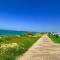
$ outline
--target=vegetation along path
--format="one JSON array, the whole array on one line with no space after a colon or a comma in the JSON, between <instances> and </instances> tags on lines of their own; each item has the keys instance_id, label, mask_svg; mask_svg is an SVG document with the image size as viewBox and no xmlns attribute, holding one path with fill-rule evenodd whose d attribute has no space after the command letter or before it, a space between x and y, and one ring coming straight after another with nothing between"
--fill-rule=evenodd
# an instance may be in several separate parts
<instances>
[{"instance_id":1,"label":"vegetation along path","mask_svg":"<svg viewBox=\"0 0 60 60\"><path fill-rule=\"evenodd\" d=\"M60 60L60 45L58 44L56 44L53 42L52 41L47 35L45 35L37 41L25 54L21 57L19 57L15 60Z\"/></svg>"}]
</instances>

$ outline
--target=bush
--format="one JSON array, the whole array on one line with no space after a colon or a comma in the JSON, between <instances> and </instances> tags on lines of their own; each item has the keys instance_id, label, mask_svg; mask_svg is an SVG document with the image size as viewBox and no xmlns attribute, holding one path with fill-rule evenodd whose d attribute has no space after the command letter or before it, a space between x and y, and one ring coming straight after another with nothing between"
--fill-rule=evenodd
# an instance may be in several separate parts
<instances>
[{"instance_id":1,"label":"bush","mask_svg":"<svg viewBox=\"0 0 60 60\"><path fill-rule=\"evenodd\" d=\"M53 35L57 38L60 36L57 35Z\"/></svg>"},{"instance_id":2,"label":"bush","mask_svg":"<svg viewBox=\"0 0 60 60\"><path fill-rule=\"evenodd\" d=\"M34 36L37 36L35 37L28 37L28 35L32 35L32 33L28 32L30 33L24 34L23 34L18 38L15 36L6 36L8 37L4 36L3 35L2 39L0 39L0 42L3 42L1 43L0 44L4 47L2 49L0 45L0 60L15 60L15 58L19 55L21 55L27 51L33 44L33 43L37 41L38 37L40 38L42 35L40 35L40 33Z\"/></svg>"},{"instance_id":3,"label":"bush","mask_svg":"<svg viewBox=\"0 0 60 60\"><path fill-rule=\"evenodd\" d=\"M52 40L56 43L60 43L60 37L57 35L48 34L48 35L51 39Z\"/></svg>"},{"instance_id":4,"label":"bush","mask_svg":"<svg viewBox=\"0 0 60 60\"><path fill-rule=\"evenodd\" d=\"M0 43L3 42L2 38L1 40L0 38Z\"/></svg>"}]
</instances>

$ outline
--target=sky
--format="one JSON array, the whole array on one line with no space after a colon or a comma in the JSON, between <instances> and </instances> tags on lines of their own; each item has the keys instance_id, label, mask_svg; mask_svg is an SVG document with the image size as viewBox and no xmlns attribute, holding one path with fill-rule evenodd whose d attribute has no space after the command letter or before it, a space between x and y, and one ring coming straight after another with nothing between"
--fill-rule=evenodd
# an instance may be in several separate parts
<instances>
[{"instance_id":1,"label":"sky","mask_svg":"<svg viewBox=\"0 0 60 60\"><path fill-rule=\"evenodd\" d=\"M45 32L47 32L45 31L50 32L60 32L60 1L58 0L0 0L0 29L16 30L21 31L37 31L42 32L40 31Z\"/></svg>"}]
</instances>

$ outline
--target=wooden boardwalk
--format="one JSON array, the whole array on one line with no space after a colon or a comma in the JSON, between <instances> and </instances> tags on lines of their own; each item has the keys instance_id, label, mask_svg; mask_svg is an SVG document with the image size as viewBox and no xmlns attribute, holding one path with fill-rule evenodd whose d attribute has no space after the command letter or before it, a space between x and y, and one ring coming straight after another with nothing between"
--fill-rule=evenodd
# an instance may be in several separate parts
<instances>
[{"instance_id":1,"label":"wooden boardwalk","mask_svg":"<svg viewBox=\"0 0 60 60\"><path fill-rule=\"evenodd\" d=\"M60 45L58 44L53 43L51 39L46 35L45 35L37 41L23 56L17 58L16 60L60 60Z\"/></svg>"}]
</instances>

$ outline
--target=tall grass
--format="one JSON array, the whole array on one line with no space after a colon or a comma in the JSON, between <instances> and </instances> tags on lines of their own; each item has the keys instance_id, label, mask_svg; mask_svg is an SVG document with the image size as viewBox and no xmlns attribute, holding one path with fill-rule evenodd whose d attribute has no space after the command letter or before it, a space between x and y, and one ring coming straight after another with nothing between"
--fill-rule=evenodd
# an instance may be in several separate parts
<instances>
[{"instance_id":1,"label":"tall grass","mask_svg":"<svg viewBox=\"0 0 60 60\"><path fill-rule=\"evenodd\" d=\"M31 33L27 34L18 35L10 36L5 36L7 35L1 36L0 41L0 60L15 60L15 58L19 55L21 55L27 51L33 44L34 43L38 40L37 39L41 37L42 35L43 34L37 35L39 34L34 34Z\"/></svg>"},{"instance_id":2,"label":"tall grass","mask_svg":"<svg viewBox=\"0 0 60 60\"><path fill-rule=\"evenodd\" d=\"M52 41L56 43L60 43L60 37L57 35L48 34L49 38L50 37Z\"/></svg>"}]
</instances>

